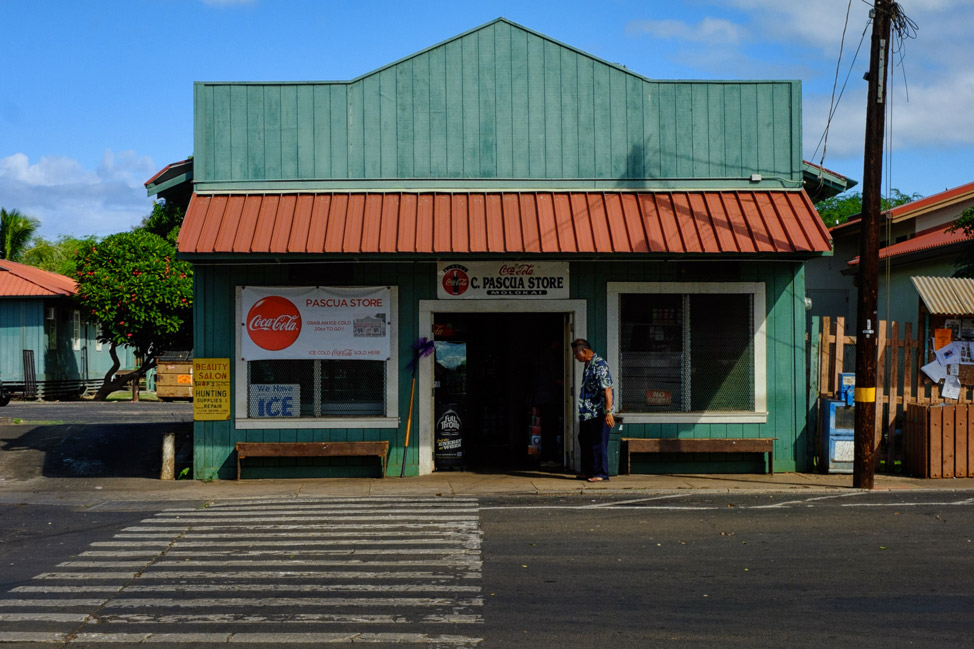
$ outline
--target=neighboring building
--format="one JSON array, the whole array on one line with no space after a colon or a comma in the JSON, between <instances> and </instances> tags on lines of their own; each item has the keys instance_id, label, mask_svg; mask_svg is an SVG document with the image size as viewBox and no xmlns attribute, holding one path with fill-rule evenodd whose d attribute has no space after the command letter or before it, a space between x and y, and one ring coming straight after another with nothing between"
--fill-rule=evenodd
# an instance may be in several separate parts
<instances>
[{"instance_id":1,"label":"neighboring building","mask_svg":"<svg viewBox=\"0 0 974 649\"><path fill-rule=\"evenodd\" d=\"M28 397L54 398L81 395L87 388L99 385L111 365L108 349L96 341L96 326L86 320L74 299L76 288L74 280L59 274L14 262L0 259L0 377L9 391ZM127 368L134 362L131 352L124 348L118 354Z\"/></svg>"},{"instance_id":2,"label":"neighboring building","mask_svg":"<svg viewBox=\"0 0 974 649\"><path fill-rule=\"evenodd\" d=\"M914 276L952 276L961 246L966 243L963 231L948 232L954 221L966 210L974 206L974 183L969 183L889 210L880 234L878 312L880 318L900 322L912 322L916 332L919 298L910 278ZM854 282L858 264L861 226L861 219L857 217L832 228L834 255L812 260L807 264L806 277L807 292L812 301L811 314L846 318L846 331L855 331L857 315L857 289Z\"/></svg>"},{"instance_id":3,"label":"neighboring building","mask_svg":"<svg viewBox=\"0 0 974 649\"><path fill-rule=\"evenodd\" d=\"M462 465L509 469L528 463L529 435L541 428L542 458L555 467L576 467L574 387L582 366L572 361L568 342L585 336L611 365L626 436L775 437L775 469L809 469L811 433L805 429L805 261L830 253L829 235L802 186L807 170L801 158L801 89L798 81L662 81L648 79L501 18L349 82L196 83L192 196L179 239L180 256L195 264L195 355L231 363L230 419L195 422L195 477L228 479L236 474L234 446L237 441L388 440L388 474L427 474L437 467L436 430L462 439ZM344 460L248 462L252 476L369 474L375 465ZM665 457L635 465L646 471L761 471L764 458L724 456ZM436 357L419 356L414 403L410 404L413 348L425 339L435 342ZM416 410L406 450L407 415Z\"/></svg>"}]
</instances>

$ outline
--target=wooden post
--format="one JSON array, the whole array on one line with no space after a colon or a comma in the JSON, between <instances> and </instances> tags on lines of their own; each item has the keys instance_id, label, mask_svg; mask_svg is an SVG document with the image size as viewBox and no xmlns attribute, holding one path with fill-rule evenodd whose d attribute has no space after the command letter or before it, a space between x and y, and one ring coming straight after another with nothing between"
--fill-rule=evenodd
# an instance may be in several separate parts
<instances>
[{"instance_id":1,"label":"wooden post","mask_svg":"<svg viewBox=\"0 0 974 649\"><path fill-rule=\"evenodd\" d=\"M875 0L874 5L867 101L864 166L862 190L862 220L858 280L856 371L855 453L853 467L853 487L872 490L875 476L875 455L874 451L877 369L877 338L873 329L878 324L878 259L881 210L882 162L885 121L885 106L892 0Z\"/></svg>"},{"instance_id":2,"label":"wooden post","mask_svg":"<svg viewBox=\"0 0 974 649\"><path fill-rule=\"evenodd\" d=\"M160 476L161 480L175 480L175 433L166 433L163 438L162 459L162 466Z\"/></svg>"},{"instance_id":3,"label":"wooden post","mask_svg":"<svg viewBox=\"0 0 974 649\"><path fill-rule=\"evenodd\" d=\"M899 412L899 382L900 352L901 342L899 338L899 330L898 323L894 321L891 325L891 333L889 343L889 360L890 364L888 397L889 405L888 415L886 423L886 437L887 441L886 466L887 473L891 473L894 467L895 457L894 447L895 443L896 423Z\"/></svg>"}]
</instances>

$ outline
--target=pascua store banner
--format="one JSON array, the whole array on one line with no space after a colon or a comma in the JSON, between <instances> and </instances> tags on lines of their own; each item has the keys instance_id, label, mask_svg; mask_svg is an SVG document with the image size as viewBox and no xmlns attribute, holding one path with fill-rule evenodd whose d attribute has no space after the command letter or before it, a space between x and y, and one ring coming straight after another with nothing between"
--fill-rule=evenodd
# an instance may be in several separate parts
<instances>
[{"instance_id":1,"label":"pascua store banner","mask_svg":"<svg viewBox=\"0 0 974 649\"><path fill-rule=\"evenodd\" d=\"M391 292L389 287L346 288L342 287L243 287L241 295L242 356L244 360L298 359L388 360L390 356L390 332Z\"/></svg>"},{"instance_id":2,"label":"pascua store banner","mask_svg":"<svg viewBox=\"0 0 974 649\"><path fill-rule=\"evenodd\" d=\"M569 262L540 262L498 261L496 262L440 263L438 267L438 299L567 299L569 295Z\"/></svg>"}]
</instances>

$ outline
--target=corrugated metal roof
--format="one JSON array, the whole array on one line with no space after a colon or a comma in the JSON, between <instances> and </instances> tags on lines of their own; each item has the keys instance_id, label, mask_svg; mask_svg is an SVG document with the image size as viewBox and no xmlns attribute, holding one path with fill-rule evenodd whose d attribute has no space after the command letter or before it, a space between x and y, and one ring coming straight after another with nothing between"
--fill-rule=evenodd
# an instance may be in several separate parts
<instances>
[{"instance_id":1,"label":"corrugated metal roof","mask_svg":"<svg viewBox=\"0 0 974 649\"><path fill-rule=\"evenodd\" d=\"M5 297L71 295L76 294L76 284L74 280L65 276L15 262L0 259L0 296Z\"/></svg>"},{"instance_id":2,"label":"corrugated metal roof","mask_svg":"<svg viewBox=\"0 0 974 649\"><path fill-rule=\"evenodd\" d=\"M974 279L966 278L938 277L910 277L928 311L934 315L974 315Z\"/></svg>"},{"instance_id":3,"label":"corrugated metal roof","mask_svg":"<svg viewBox=\"0 0 974 649\"><path fill-rule=\"evenodd\" d=\"M394 192L366 193L234 194L194 195L179 234L180 253L317 253L340 254L381 253L551 253L567 254L608 253L714 254L729 253L822 253L831 250L830 236L806 194L800 191L699 191L695 192L489 192L419 193Z\"/></svg>"},{"instance_id":4,"label":"corrugated metal roof","mask_svg":"<svg viewBox=\"0 0 974 649\"><path fill-rule=\"evenodd\" d=\"M951 232L952 222L922 232L910 239L879 249L879 259L891 258L930 249L942 247L960 243L966 240L966 234L961 230ZM859 264L859 255L848 262L848 265L853 266Z\"/></svg>"},{"instance_id":5,"label":"corrugated metal roof","mask_svg":"<svg viewBox=\"0 0 974 649\"><path fill-rule=\"evenodd\" d=\"M882 213L890 221L897 222L916 217L933 210L945 207L968 200L974 196L974 183L968 183L912 202L903 204ZM851 228L855 226L860 226L862 218L860 213L851 218L846 222L832 227L830 231L834 232Z\"/></svg>"}]
</instances>

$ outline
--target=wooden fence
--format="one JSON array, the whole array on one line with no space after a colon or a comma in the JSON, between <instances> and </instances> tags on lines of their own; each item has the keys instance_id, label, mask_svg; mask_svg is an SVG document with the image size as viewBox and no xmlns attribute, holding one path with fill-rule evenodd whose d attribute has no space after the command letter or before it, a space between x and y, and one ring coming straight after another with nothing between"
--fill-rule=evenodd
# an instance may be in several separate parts
<instances>
[{"instance_id":1,"label":"wooden fence","mask_svg":"<svg viewBox=\"0 0 974 649\"><path fill-rule=\"evenodd\" d=\"M940 385L933 383L919 368L934 358L923 338L923 331L914 332L912 322L903 323L880 321L876 327L878 350L875 445L880 449L888 471L904 456L901 445L889 442L897 439L894 431L903 424L908 404L974 404L974 386L962 386L959 398L955 400L946 400L940 397ZM855 371L854 353L856 340L855 332L846 332L844 317L813 317L810 333L809 378L810 394L818 397L817 402L836 396L840 373ZM820 432L818 410L814 409L813 425L816 431L816 452L820 447Z\"/></svg>"}]
</instances>

